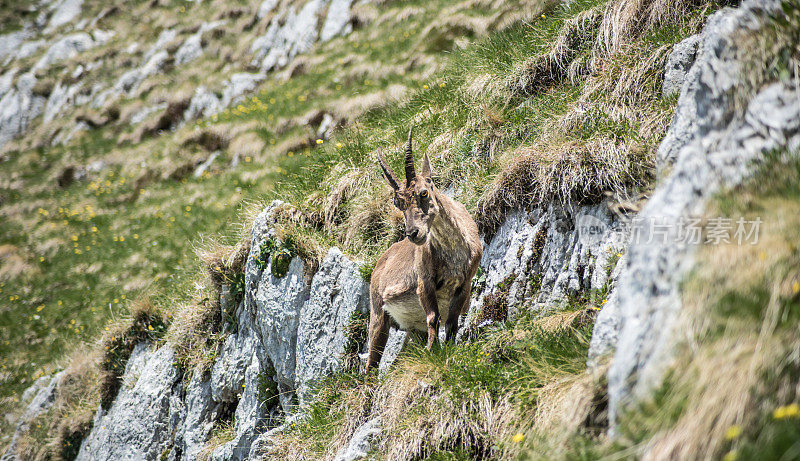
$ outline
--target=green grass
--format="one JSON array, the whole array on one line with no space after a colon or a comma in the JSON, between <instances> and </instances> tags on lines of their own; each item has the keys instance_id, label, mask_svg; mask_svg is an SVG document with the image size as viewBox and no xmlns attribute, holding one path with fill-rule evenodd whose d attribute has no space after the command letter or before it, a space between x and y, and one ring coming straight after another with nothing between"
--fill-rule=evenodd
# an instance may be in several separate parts
<instances>
[{"instance_id":1,"label":"green grass","mask_svg":"<svg viewBox=\"0 0 800 461\"><path fill-rule=\"evenodd\" d=\"M588 84L561 82L521 99L508 92L509 80L530 58L548 51L565 21L581 11L604 5L605 0L579 0L560 10L541 5L541 13L483 37L458 27L426 35L425 31L453 1L416 1L385 5L377 12L394 14L411 6L420 12L401 21L368 23L348 36L318 46L304 57L315 63L289 80L267 78L256 94L219 115L137 143L117 142L136 128L112 125L85 134L66 146L50 148L19 147L3 163L3 171L14 172L0 184L2 243L22 261L0 281L0 409L16 409L21 391L35 379L63 367L75 344L92 343L107 329L106 322L126 316L130 300L145 299L174 319L182 305L213 309L213 301L196 299L195 283L206 278L205 269L192 252L214 240L232 246L242 233L238 223L244 209L277 197L298 208L303 219L278 226L281 248L269 248L273 274L283 272L273 253L299 254L311 262L335 245L362 261L374 261L397 236L386 189L371 156L377 147L385 147L390 165L401 171L400 147L410 126L414 124L417 153L427 151L433 159L436 183L475 212L498 176L511 165L521 149L562 150L601 139L632 141L652 150L655 140L639 134L637 124L612 118L601 106L592 121L567 134L552 126L587 96ZM497 400L512 389L520 402L535 403L538 391L555 375L581 373L589 330L530 331L520 339L507 339L515 324L505 322L487 341L429 353L415 349L404 359L442 376L442 390L463 400L482 392ZM226 144L213 168L199 179L186 172L209 154L202 145L183 142L196 129L230 133L239 128L254 134L265 146L243 156L236 170L226 168L235 155ZM345 411L336 400L355 378L344 376L323 385L336 391L326 397L302 437L328 441ZM694 31L686 24L657 31L633 54L615 58L608 74L631 72L639 57ZM157 78L160 85L140 95L134 103L150 104L207 78L176 68ZM351 125L318 144L314 133L297 120L316 108L350 119ZM69 165L83 165L102 159L110 166L62 189L55 184L58 174ZM197 8L177 0L153 10L158 22L175 15L180 24L189 25ZM669 113L674 100L664 101L654 91L659 79L649 74L646 94L638 101L644 109ZM397 101L383 93L365 114L348 104L366 96L385 92L392 84L406 88ZM154 23L142 30L120 28L116 40L86 56L99 56L123 42L125 37L158 33ZM337 204L323 203L351 172L356 179ZM207 348L200 351L208 362L222 333L209 326ZM447 35L453 31L475 36L473 44L461 47ZM97 78L114 81L114 62L108 62ZM119 13L121 22L143 8L141 3ZM468 10L467 16L493 15L492 8ZM241 273L235 273L227 282L241 292ZM584 43L580 57L587 59L592 43ZM508 2L501 8L513 12L520 2ZM58 66L70 70L84 57ZM409 425L424 407L409 412ZM372 263L363 265L362 277L367 277ZM91 3L93 13L102 5Z\"/></svg>"},{"instance_id":2,"label":"green grass","mask_svg":"<svg viewBox=\"0 0 800 461\"><path fill-rule=\"evenodd\" d=\"M291 152L273 151L284 141L312 135L307 128L291 123L286 131L276 130L277 121L292 120L315 108L333 111L354 98L385 90L390 85L399 84L412 89L422 88L421 75L447 59L442 52L420 53L421 30L453 1L415 2L386 6L386 13L413 6L420 12L399 23L369 24L346 36L318 46L305 56L319 62L289 80L266 79L255 96L223 113L171 133L166 132L136 144L117 141L137 128L112 124L83 134L65 146L31 148L23 142L6 156L1 169L9 174L0 182L1 246L19 259L0 280L0 409L14 412L22 391L37 378L64 367L76 345L94 343L105 331L107 322L127 316L129 301L143 299L176 316L182 305L197 304L195 283L205 279L205 270L193 251L215 241L232 245L239 239L242 213L273 197L293 200L299 196L287 192L300 178L315 182L321 177L307 174L322 159L330 167L339 160L335 140L302 147ZM111 42L55 67L69 71L127 45L129 36L154 36L173 15L178 27L194 24L201 13L191 4L177 1L147 9L143 3L123 5L119 12L101 21L98 27L114 29L118 34ZM200 178L185 174L169 175L176 166L190 166L209 155L202 146L181 141L195 129L218 128L226 132L238 126L256 134L266 147L253 154L243 155L236 170L226 168L234 155L225 147L212 168ZM153 79L161 83L132 101L118 104L122 111L132 103L154 104L161 96L188 87L185 78L198 83L197 75L180 68ZM104 161L107 167L61 189L57 184L58 175L69 166L85 166L96 160ZM304 255L303 243L313 238L327 248L339 242L316 229L299 229L291 234L299 243L283 250ZM121 53L92 74L93 81L114 82ZM427 59L405 70L381 72L385 68L406 65L414 55ZM221 44L226 47L248 42L249 35L240 35ZM85 10L95 15L106 5L86 1ZM132 15L150 18L133 28ZM26 67L38 59L38 54L19 64ZM207 56L197 61L205 66L210 63Z\"/></svg>"}]
</instances>

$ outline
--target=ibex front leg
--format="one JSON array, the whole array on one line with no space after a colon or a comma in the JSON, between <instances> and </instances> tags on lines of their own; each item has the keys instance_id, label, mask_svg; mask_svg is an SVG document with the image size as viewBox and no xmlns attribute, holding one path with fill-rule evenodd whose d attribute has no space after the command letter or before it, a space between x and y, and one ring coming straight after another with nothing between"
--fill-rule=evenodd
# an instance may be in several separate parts
<instances>
[{"instance_id":1,"label":"ibex front leg","mask_svg":"<svg viewBox=\"0 0 800 461\"><path fill-rule=\"evenodd\" d=\"M425 309L427 324L427 342L426 347L429 351L438 337L439 319L440 317L436 295L434 280L420 278L418 282L418 287L417 292L424 311Z\"/></svg>"},{"instance_id":2,"label":"ibex front leg","mask_svg":"<svg viewBox=\"0 0 800 461\"><path fill-rule=\"evenodd\" d=\"M458 328L458 322L460 315L466 311L469 305L471 293L471 279L467 279L467 281L457 288L450 303L450 307L448 313L448 317L445 324L445 341L449 341L454 338Z\"/></svg>"},{"instance_id":3,"label":"ibex front leg","mask_svg":"<svg viewBox=\"0 0 800 461\"><path fill-rule=\"evenodd\" d=\"M366 368L368 370L378 367L388 338L389 324L389 316L383 308L384 302L380 295L371 289L371 304L369 328L369 353Z\"/></svg>"}]
</instances>

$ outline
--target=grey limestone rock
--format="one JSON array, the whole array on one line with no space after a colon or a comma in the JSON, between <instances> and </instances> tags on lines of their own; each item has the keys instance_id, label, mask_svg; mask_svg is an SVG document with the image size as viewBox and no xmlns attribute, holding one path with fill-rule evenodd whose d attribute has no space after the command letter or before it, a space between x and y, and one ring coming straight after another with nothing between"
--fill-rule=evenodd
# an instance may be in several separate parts
<instances>
[{"instance_id":1,"label":"grey limestone rock","mask_svg":"<svg viewBox=\"0 0 800 461\"><path fill-rule=\"evenodd\" d=\"M174 387L180 384L180 373L174 366L174 353L171 347L167 345L153 351L142 343L134 352L126 368L124 383L118 395L107 412L100 410L96 416L93 430L83 442L77 460L136 459L156 459L172 446L172 434L176 427L177 421L169 417L176 412L172 397Z\"/></svg>"},{"instance_id":2,"label":"grey limestone rock","mask_svg":"<svg viewBox=\"0 0 800 461\"><path fill-rule=\"evenodd\" d=\"M33 89L36 83L36 79L32 71L18 77L16 84L13 88L7 91L0 101L0 147L25 132L30 123L43 112L46 99L34 94Z\"/></svg>"},{"instance_id":3,"label":"grey limestone rock","mask_svg":"<svg viewBox=\"0 0 800 461\"><path fill-rule=\"evenodd\" d=\"M347 445L340 450L335 456L334 461L353 461L365 458L374 442L374 441L381 433L381 419L377 417L366 422L357 428Z\"/></svg>"},{"instance_id":4,"label":"grey limestone rock","mask_svg":"<svg viewBox=\"0 0 800 461\"><path fill-rule=\"evenodd\" d=\"M29 429L30 425L36 417L49 410L55 401L57 394L58 387L63 376L63 371L51 376L43 376L36 380L29 388L25 390L22 396L22 401L26 403L25 410L17 422L17 426L10 443L0 458L0 461L14 461L18 458L15 453L19 437L23 433Z\"/></svg>"},{"instance_id":5,"label":"grey limestone rock","mask_svg":"<svg viewBox=\"0 0 800 461\"><path fill-rule=\"evenodd\" d=\"M304 401L306 389L315 379L335 371L339 364L339 358L344 353L348 340L346 333L352 314L356 312L367 315L369 308L369 286L360 276L357 263L350 260L338 249L334 247L329 252L313 279L310 291L310 297L301 309L298 329L296 349L297 353L296 386L299 392L301 405Z\"/></svg>"},{"instance_id":6,"label":"grey limestone rock","mask_svg":"<svg viewBox=\"0 0 800 461\"><path fill-rule=\"evenodd\" d=\"M615 349L609 372L609 408L612 421L624 406L645 396L659 383L670 361L678 335L674 328L682 306L679 285L693 265L697 243L678 238L681 221L701 216L709 198L721 188L735 185L748 175L765 153L780 148L796 149L800 144L800 92L793 84L777 82L760 89L748 103L743 113L737 112L732 89L742 86L741 64L737 59L737 42L734 38L744 30L757 30L765 24L769 11L779 11L780 1L758 2L749 0L736 9L727 8L712 14L701 35L696 59L683 84L672 124L658 151L658 157L664 177L639 216L633 232L638 235L655 235L656 227L667 232L656 239L632 239L618 284L616 296L600 315L592 348L595 355Z\"/></svg>"},{"instance_id":7,"label":"grey limestone rock","mask_svg":"<svg viewBox=\"0 0 800 461\"><path fill-rule=\"evenodd\" d=\"M59 61L77 56L78 54L95 46L95 42L89 34L81 32L61 38L55 42L36 63L33 68L35 70L48 68L51 64Z\"/></svg>"},{"instance_id":8,"label":"grey limestone rock","mask_svg":"<svg viewBox=\"0 0 800 461\"><path fill-rule=\"evenodd\" d=\"M350 10L352 0L332 0L329 6L326 18L320 34L320 41L327 41L342 33L348 33L351 28L350 23L350 19L351 15Z\"/></svg>"},{"instance_id":9,"label":"grey limestone rock","mask_svg":"<svg viewBox=\"0 0 800 461\"><path fill-rule=\"evenodd\" d=\"M669 56L665 69L664 79L662 85L662 93L666 98L679 92L687 73L694 62L700 38L697 34L689 37L676 44Z\"/></svg>"},{"instance_id":10,"label":"grey limestone rock","mask_svg":"<svg viewBox=\"0 0 800 461\"><path fill-rule=\"evenodd\" d=\"M70 22L80 14L83 0L60 0L51 6L53 12L49 20L46 31L52 31Z\"/></svg>"}]
</instances>

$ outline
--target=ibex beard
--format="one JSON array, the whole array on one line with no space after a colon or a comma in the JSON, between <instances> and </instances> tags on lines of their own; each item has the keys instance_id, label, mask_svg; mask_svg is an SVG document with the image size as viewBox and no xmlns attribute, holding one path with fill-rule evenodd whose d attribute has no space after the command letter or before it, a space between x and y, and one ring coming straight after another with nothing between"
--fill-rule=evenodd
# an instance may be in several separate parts
<instances>
[{"instance_id":1,"label":"ibex beard","mask_svg":"<svg viewBox=\"0 0 800 461\"><path fill-rule=\"evenodd\" d=\"M427 334L426 347L430 349L438 338L440 319L444 319L446 341L452 340L457 330L459 317L468 310L471 292L471 282L478 268L482 254L482 246L476 224L463 205L440 192L433 183L429 158L424 154L421 175L415 172L412 147L412 130L410 130L405 151L405 184L401 184L378 149L377 157L385 179L394 191L394 203L405 215L405 238L391 246L379 259L373 271L370 286L371 308L370 312L368 370L378 365L388 338L390 316L401 329Z\"/></svg>"}]
</instances>

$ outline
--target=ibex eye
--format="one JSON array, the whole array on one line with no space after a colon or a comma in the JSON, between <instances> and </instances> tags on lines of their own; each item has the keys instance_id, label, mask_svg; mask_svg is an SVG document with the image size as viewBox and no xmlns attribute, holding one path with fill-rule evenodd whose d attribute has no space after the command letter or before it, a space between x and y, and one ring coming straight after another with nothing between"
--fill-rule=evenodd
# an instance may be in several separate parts
<instances>
[{"instance_id":1,"label":"ibex eye","mask_svg":"<svg viewBox=\"0 0 800 461\"><path fill-rule=\"evenodd\" d=\"M426 190L422 190L420 193L420 197L425 198L428 196L428 191Z\"/></svg>"}]
</instances>

